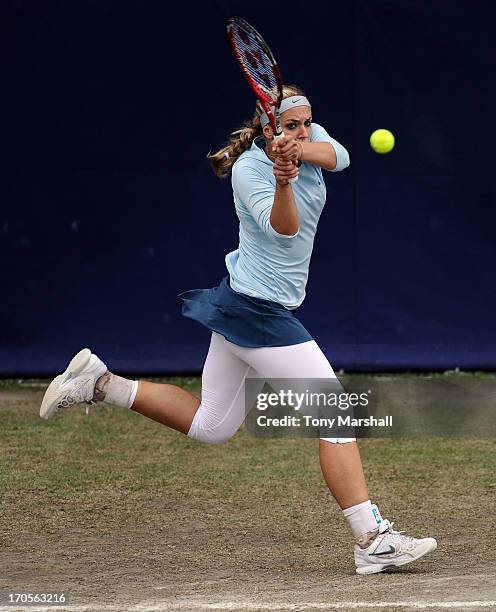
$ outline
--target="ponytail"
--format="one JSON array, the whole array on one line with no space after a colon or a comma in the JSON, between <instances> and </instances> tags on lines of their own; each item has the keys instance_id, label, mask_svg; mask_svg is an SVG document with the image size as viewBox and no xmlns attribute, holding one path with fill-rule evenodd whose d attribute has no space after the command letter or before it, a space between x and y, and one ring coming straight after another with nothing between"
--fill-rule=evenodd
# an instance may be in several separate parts
<instances>
[{"instance_id":1,"label":"ponytail","mask_svg":"<svg viewBox=\"0 0 496 612\"><path fill-rule=\"evenodd\" d=\"M256 110L251 122L246 122L243 127L231 133L228 144L213 154L208 153L207 157L210 161L214 173L220 178L226 178L229 174L232 167L235 162L242 153L250 148L254 139L258 136L262 135L262 127L260 121L260 116L263 112L261 105L257 102Z\"/></svg>"}]
</instances>

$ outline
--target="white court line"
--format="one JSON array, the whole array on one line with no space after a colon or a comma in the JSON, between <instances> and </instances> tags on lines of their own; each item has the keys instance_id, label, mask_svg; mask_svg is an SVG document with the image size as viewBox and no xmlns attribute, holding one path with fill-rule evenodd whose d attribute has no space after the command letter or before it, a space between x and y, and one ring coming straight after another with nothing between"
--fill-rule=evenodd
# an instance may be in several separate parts
<instances>
[{"instance_id":1,"label":"white court line","mask_svg":"<svg viewBox=\"0 0 496 612\"><path fill-rule=\"evenodd\" d=\"M130 606L126 604L126 611L131 612L159 612L194 609L203 610L233 610L237 611L250 610L286 610L290 611L313 610L367 609L388 608L392 607L421 609L440 608L496 608L496 600L478 601L456 601L422 602L395 601L387 602L382 601L376 602L343 602L327 603L305 602L299 603L273 602L269 603L248 601L244 602L223 602L211 603L185 600L176 602L160 602L137 604ZM122 605L101 605L93 603L86 605L77 605L42 607L38 606L0 606L0 612L13 612L17 611L30 612L82 612L122 612Z\"/></svg>"}]
</instances>

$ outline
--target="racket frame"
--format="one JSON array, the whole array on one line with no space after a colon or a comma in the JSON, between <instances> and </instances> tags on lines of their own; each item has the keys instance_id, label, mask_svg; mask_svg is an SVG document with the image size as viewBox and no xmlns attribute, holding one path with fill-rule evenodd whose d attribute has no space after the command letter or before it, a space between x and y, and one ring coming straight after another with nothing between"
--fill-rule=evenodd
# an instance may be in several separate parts
<instances>
[{"instance_id":1,"label":"racket frame","mask_svg":"<svg viewBox=\"0 0 496 612\"><path fill-rule=\"evenodd\" d=\"M250 24L240 17L233 17L228 19L227 26L227 33L232 51L250 87L257 97L263 109L266 114L274 132L274 140L277 142L285 136L281 126L280 115L281 117L280 106L283 95L283 83L281 74L276 60L268 45L259 32ZM268 59L276 82L277 90L277 96L271 95L259 85L245 65L245 60L241 53L235 40L235 35L233 31L235 27L240 27L248 33L254 39ZM289 182L293 183L297 181L298 177L289 178Z\"/></svg>"},{"instance_id":2,"label":"racket frame","mask_svg":"<svg viewBox=\"0 0 496 612\"><path fill-rule=\"evenodd\" d=\"M264 111L265 112L274 131L275 136L281 138L283 135L280 122L280 105L282 100L283 90L283 83L279 67L271 50L263 38L257 30L242 18L238 17L233 17L228 20L227 32L233 53L247 81L259 100ZM273 74L275 78L278 90L277 97L271 96L268 92L261 88L245 66L245 61L241 54L235 41L235 36L232 29L239 25L251 35L259 45L262 51L267 57L271 66Z\"/></svg>"}]
</instances>

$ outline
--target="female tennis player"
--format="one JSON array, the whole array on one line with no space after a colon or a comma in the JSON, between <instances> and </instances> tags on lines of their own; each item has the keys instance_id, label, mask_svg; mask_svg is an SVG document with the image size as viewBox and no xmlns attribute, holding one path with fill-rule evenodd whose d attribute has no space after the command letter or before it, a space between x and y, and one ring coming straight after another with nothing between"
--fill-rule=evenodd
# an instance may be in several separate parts
<instances>
[{"instance_id":1,"label":"female tennis player","mask_svg":"<svg viewBox=\"0 0 496 612\"><path fill-rule=\"evenodd\" d=\"M244 384L246 378L336 378L333 369L315 341L295 316L293 311L303 302L316 228L327 196L321 169L333 172L344 170L349 164L348 152L322 128L313 122L310 103L301 90L293 86L285 86L281 108L281 124L285 137L276 144L268 118L258 103L251 122L232 134L227 145L209 157L215 172L220 178L231 174L234 202L239 221L239 248L225 256L228 275L216 288L205 290L192 290L181 294L183 314L203 324L213 332L203 372L201 400L182 388L172 385L128 380L111 373L103 362L88 349L83 349L72 360L64 373L54 379L47 390L40 411L41 418L50 418L57 410L82 402L103 402L131 409L199 441L214 444L223 443L233 436L245 419ZM399 566L418 559L437 547L434 538L414 539L393 530L393 524L381 518L378 508L370 500L355 438L321 438L319 444L321 466L326 483L341 509L356 540L355 551L356 572L360 574L378 573L390 566ZM288 182L297 175L298 182Z\"/></svg>"}]
</instances>

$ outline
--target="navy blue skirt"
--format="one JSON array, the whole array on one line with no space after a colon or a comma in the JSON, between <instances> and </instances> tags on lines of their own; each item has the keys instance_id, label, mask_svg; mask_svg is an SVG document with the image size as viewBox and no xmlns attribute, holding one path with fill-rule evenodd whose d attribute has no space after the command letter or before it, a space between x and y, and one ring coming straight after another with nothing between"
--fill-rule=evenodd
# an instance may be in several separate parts
<instances>
[{"instance_id":1,"label":"navy blue skirt","mask_svg":"<svg viewBox=\"0 0 496 612\"><path fill-rule=\"evenodd\" d=\"M184 292L178 296L182 303L181 311L183 316L197 321L209 329L222 335L229 341L239 346L250 347L286 346L311 341L312 337L296 317L293 311L287 309L278 303L253 297L235 291L229 286L228 277L224 277L219 286L209 289L196 289Z\"/></svg>"}]
</instances>

